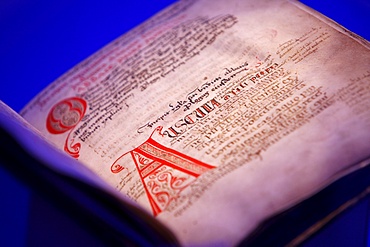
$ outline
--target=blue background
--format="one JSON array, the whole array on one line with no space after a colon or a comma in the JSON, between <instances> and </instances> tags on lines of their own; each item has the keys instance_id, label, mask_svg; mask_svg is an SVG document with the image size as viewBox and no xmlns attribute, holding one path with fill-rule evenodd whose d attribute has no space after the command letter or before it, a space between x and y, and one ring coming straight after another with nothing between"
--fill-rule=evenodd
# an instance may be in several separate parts
<instances>
[{"instance_id":1,"label":"blue background","mask_svg":"<svg viewBox=\"0 0 370 247\"><path fill-rule=\"evenodd\" d=\"M0 99L18 111L40 91L51 82L78 63L111 41L174 1L170 0L149 0L121 1L117 0L93 1L68 0L60 1L38 0L0 0ZM28 188L11 176L0 166L0 246L24 246L27 228L28 206L31 194ZM306 246L326 246L330 245L343 246L355 246L367 241L370 247L368 237L369 201L365 201L351 211L347 213L310 242ZM335 1L331 0L323 1L305 0L302 2L323 13L349 29L370 40L370 0ZM355 240L361 237L361 241Z\"/></svg>"}]
</instances>

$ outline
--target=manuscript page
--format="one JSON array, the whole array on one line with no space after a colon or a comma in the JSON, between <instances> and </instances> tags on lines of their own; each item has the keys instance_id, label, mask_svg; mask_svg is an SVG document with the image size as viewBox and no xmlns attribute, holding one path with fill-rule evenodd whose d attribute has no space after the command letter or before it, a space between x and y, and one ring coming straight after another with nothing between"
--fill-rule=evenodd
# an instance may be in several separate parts
<instances>
[{"instance_id":1,"label":"manuscript page","mask_svg":"<svg viewBox=\"0 0 370 247\"><path fill-rule=\"evenodd\" d=\"M119 38L69 71L38 95L23 111L23 116L57 146L84 164L118 190L138 203L171 228L183 244L235 244L254 229L262 220L306 198L337 178L357 168L361 162L370 156L370 55L368 43L298 3L286 1L189 0L180 2L163 11L145 23Z\"/></svg>"}]
</instances>

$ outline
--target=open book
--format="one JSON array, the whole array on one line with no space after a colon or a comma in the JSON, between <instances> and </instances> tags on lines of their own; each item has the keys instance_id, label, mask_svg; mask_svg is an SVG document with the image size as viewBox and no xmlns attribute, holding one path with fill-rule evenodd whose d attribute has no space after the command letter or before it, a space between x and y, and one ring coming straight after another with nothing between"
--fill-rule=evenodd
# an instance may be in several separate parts
<instances>
[{"instance_id":1,"label":"open book","mask_svg":"<svg viewBox=\"0 0 370 247\"><path fill-rule=\"evenodd\" d=\"M234 245L240 243L258 243L279 219L290 212L309 212L310 199L325 192L325 188L353 174L357 177L366 174L370 157L370 97L369 43L321 15L297 2L283 1L199 1L185 0L172 5L141 25L117 39L69 71L45 89L20 112L27 123L2 104L1 109L1 126L9 133L34 157L53 171L102 191L126 213L127 217L117 218L120 224L130 216L130 221L137 231L153 231L153 236L163 237L169 244L198 245ZM286 243L297 244L327 220L326 215L367 195L366 184L349 193L344 200L311 220L306 218L301 229L286 239Z\"/></svg>"}]
</instances>

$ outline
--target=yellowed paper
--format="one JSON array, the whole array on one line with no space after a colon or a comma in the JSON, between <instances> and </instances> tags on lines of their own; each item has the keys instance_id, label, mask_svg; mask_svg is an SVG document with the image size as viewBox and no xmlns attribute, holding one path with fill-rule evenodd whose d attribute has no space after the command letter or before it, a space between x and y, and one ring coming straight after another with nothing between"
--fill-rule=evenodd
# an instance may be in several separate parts
<instances>
[{"instance_id":1,"label":"yellowed paper","mask_svg":"<svg viewBox=\"0 0 370 247\"><path fill-rule=\"evenodd\" d=\"M116 40L71 70L38 95L23 111L23 116L57 146L87 166L118 190L143 206L157 218L170 227L185 245L213 244L234 245L253 230L263 219L288 207L311 195L338 177L354 169L354 165L370 157L370 55L368 43L297 3L286 1L235 1L205 0L201 1L183 1L165 10L149 21Z\"/></svg>"}]
</instances>

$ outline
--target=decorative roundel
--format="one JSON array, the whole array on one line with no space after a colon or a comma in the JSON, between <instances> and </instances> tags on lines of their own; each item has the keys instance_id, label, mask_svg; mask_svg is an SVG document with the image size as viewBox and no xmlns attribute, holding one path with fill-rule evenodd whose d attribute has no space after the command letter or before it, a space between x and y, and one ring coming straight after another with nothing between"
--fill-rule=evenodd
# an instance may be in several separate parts
<instances>
[{"instance_id":1,"label":"decorative roundel","mask_svg":"<svg viewBox=\"0 0 370 247\"><path fill-rule=\"evenodd\" d=\"M73 98L68 98L58 103L52 107L48 115L46 125L48 131L53 134L60 134L72 129L80 122L84 115L86 110L87 104L85 100L75 97L71 97Z\"/></svg>"}]
</instances>

